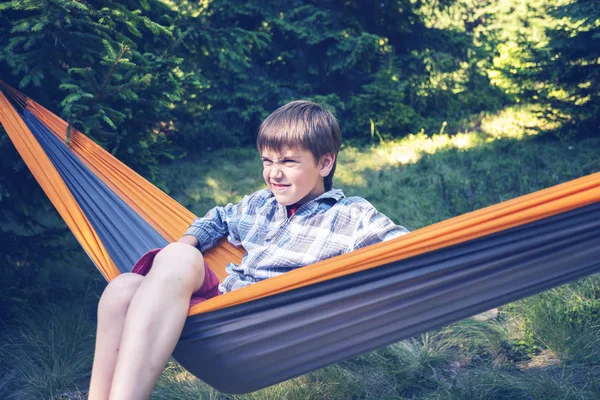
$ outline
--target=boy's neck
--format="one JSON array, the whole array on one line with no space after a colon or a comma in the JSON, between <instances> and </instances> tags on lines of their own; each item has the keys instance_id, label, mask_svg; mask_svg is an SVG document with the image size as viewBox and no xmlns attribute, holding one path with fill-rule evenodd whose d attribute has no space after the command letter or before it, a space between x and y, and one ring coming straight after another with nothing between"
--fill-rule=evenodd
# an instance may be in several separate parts
<instances>
[{"instance_id":1,"label":"boy's neck","mask_svg":"<svg viewBox=\"0 0 600 400\"><path fill-rule=\"evenodd\" d=\"M298 208L307 203L311 201L325 193L326 191L324 187L324 183L322 182L318 187L306 196L296 203L294 205Z\"/></svg>"}]
</instances>

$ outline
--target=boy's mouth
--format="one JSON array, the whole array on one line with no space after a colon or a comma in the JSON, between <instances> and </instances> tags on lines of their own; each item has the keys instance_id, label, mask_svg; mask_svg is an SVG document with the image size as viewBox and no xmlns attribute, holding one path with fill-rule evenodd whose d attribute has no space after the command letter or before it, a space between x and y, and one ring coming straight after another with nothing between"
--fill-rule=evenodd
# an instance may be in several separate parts
<instances>
[{"instance_id":1,"label":"boy's mouth","mask_svg":"<svg viewBox=\"0 0 600 400\"><path fill-rule=\"evenodd\" d=\"M273 189L281 190L288 187L290 185L285 184L281 184L273 183L272 181L271 185Z\"/></svg>"}]
</instances>

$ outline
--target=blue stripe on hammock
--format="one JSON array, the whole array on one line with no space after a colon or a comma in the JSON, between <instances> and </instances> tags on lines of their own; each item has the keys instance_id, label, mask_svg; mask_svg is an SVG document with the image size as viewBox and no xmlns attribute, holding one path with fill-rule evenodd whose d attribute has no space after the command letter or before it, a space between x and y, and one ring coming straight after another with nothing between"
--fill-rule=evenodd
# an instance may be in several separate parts
<instances>
[{"instance_id":1,"label":"blue stripe on hammock","mask_svg":"<svg viewBox=\"0 0 600 400\"><path fill-rule=\"evenodd\" d=\"M129 272L139 257L147 251L154 248L167 246L168 241L161 235L103 182L80 160L72 153L62 141L58 138L29 111L25 110L22 116L27 125L45 151L94 228L120 272Z\"/></svg>"}]
</instances>

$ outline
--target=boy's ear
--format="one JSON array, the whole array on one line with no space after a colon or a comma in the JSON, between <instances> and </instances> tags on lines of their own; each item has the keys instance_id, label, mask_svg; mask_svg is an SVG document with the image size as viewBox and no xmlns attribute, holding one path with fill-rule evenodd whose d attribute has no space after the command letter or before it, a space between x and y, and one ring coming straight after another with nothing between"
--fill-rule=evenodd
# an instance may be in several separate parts
<instances>
[{"instance_id":1,"label":"boy's ear","mask_svg":"<svg viewBox=\"0 0 600 400\"><path fill-rule=\"evenodd\" d=\"M332 169L336 158L335 154L331 153L327 153L321 157L320 164L320 175L324 177L328 176Z\"/></svg>"}]
</instances>

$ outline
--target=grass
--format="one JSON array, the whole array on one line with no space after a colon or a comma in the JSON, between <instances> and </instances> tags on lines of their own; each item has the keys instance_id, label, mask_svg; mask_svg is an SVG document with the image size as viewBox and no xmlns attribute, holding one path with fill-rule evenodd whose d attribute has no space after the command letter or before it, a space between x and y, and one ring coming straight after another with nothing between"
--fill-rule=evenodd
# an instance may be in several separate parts
<instances>
[{"instance_id":1,"label":"grass","mask_svg":"<svg viewBox=\"0 0 600 400\"><path fill-rule=\"evenodd\" d=\"M574 381L572 368L563 368L559 374L552 374L546 371L542 371L534 373L526 373L504 368L496 368L484 367L467 371L453 382L440 385L435 392L429 394L423 399L450 400L486 400L490 399L523 400L550 400L554 399L589 400L598 398L598 392Z\"/></svg>"},{"instance_id":2,"label":"grass","mask_svg":"<svg viewBox=\"0 0 600 400\"><path fill-rule=\"evenodd\" d=\"M565 285L523 300L515 305L515 311L524 318L525 323L528 327L529 339L552 351L562 361L567 363L573 362L591 365L600 365L600 276L595 276L569 285Z\"/></svg>"},{"instance_id":3,"label":"grass","mask_svg":"<svg viewBox=\"0 0 600 400\"><path fill-rule=\"evenodd\" d=\"M193 376L175 362L171 361L164 370L152 394L151 399L161 400L180 399L190 399L213 400L223 399L223 395L217 391Z\"/></svg>"},{"instance_id":4,"label":"grass","mask_svg":"<svg viewBox=\"0 0 600 400\"><path fill-rule=\"evenodd\" d=\"M88 384L92 364L93 350L94 325L90 318L86 309L76 303L66 303L44 306L38 309L25 309L3 329L0 335L0 368L5 372L0 379L0 399L46 399L77 398L81 388L85 389Z\"/></svg>"},{"instance_id":5,"label":"grass","mask_svg":"<svg viewBox=\"0 0 600 400\"><path fill-rule=\"evenodd\" d=\"M242 395L227 395L214 390L185 371L175 362L168 363L152 395L152 399L226 399L247 400L280 399L461 399L600 399L600 276L594 276L502 307L497 317L486 321L468 319L254 393ZM412 135L400 140L361 147L347 145L342 150L334 184L349 196L358 195L366 198L394 220L412 230L461 214L595 172L600 171L600 139L594 138L573 142L564 142L537 135L538 130L546 127L543 121L536 120L531 108L512 108L494 115L483 115L458 134ZM0 398L26 399L31 398L66 399L85 398L91 365L94 337L92 319L81 305L68 303L62 307L52 306L36 311L26 311L0 331ZM199 216L215 205L239 201L243 195L262 188L261 163L254 149L233 149L206 154L201 158L183 160L165 167L164 172L170 194Z\"/></svg>"}]
</instances>

